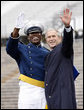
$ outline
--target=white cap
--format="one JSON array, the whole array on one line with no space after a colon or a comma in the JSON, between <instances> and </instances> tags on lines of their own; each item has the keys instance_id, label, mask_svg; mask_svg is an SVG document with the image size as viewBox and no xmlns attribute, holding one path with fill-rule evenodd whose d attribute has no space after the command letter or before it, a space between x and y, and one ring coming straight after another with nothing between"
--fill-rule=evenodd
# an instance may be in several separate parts
<instances>
[{"instance_id":1,"label":"white cap","mask_svg":"<svg viewBox=\"0 0 84 110\"><path fill-rule=\"evenodd\" d=\"M40 22L36 21L29 21L31 22L27 22L24 28L24 32L27 36L28 32L28 28L29 29L33 27L37 27L40 28L42 32L44 31L44 27L43 26ZM33 31L35 32L35 28Z\"/></svg>"}]
</instances>

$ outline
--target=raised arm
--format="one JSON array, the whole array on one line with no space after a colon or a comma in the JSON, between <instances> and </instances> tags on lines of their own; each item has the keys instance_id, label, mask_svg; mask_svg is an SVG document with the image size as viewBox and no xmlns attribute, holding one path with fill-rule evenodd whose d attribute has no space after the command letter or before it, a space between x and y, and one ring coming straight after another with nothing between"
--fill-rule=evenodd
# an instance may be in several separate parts
<instances>
[{"instance_id":1,"label":"raised arm","mask_svg":"<svg viewBox=\"0 0 84 110\"><path fill-rule=\"evenodd\" d=\"M73 52L73 30L71 26L70 25L71 20L72 12L71 13L69 9L65 9L67 10L64 10L63 16L60 16L61 19L65 26L63 35L62 48L62 52L65 57L70 58L72 56Z\"/></svg>"},{"instance_id":2,"label":"raised arm","mask_svg":"<svg viewBox=\"0 0 84 110\"><path fill-rule=\"evenodd\" d=\"M60 16L61 19L65 26L65 27L69 27L70 25L71 20L72 12L71 13L69 9L66 9L65 11L64 9L63 16Z\"/></svg>"},{"instance_id":3,"label":"raised arm","mask_svg":"<svg viewBox=\"0 0 84 110\"><path fill-rule=\"evenodd\" d=\"M19 31L22 27L23 29L24 23L24 14L22 13L21 12L17 19L15 28L14 29L9 38L7 42L6 49L7 53L13 58L17 60L19 57L20 52L19 51L18 47L19 35Z\"/></svg>"}]
</instances>

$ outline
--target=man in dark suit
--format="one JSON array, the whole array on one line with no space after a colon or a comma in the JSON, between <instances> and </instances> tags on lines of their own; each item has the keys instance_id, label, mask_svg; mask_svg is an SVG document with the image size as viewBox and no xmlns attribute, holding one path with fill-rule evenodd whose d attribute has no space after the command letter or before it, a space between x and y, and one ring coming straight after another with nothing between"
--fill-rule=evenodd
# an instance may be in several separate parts
<instances>
[{"instance_id":1,"label":"man in dark suit","mask_svg":"<svg viewBox=\"0 0 84 110\"><path fill-rule=\"evenodd\" d=\"M60 17L65 26L64 30L62 43L58 43L61 42L61 39L59 40L57 33L55 30L50 30L46 32L46 40L48 44L52 50L48 55L46 59L45 66L46 71L45 80L45 91L47 102L48 108L51 109L76 109L76 105L75 90L74 84L73 69L73 30L71 26L70 25L71 18L72 14L73 13L68 10L70 9L65 9L62 17L61 15Z\"/></svg>"}]
</instances>

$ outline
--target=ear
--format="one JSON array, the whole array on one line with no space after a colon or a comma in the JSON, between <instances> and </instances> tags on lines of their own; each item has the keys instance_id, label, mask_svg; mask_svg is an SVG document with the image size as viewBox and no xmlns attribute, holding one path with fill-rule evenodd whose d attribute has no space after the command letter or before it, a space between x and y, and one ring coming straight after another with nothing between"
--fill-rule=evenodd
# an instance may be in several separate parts
<instances>
[{"instance_id":1,"label":"ear","mask_svg":"<svg viewBox=\"0 0 84 110\"><path fill-rule=\"evenodd\" d=\"M41 40L43 36L41 34Z\"/></svg>"},{"instance_id":2,"label":"ear","mask_svg":"<svg viewBox=\"0 0 84 110\"><path fill-rule=\"evenodd\" d=\"M45 38L46 43L48 43L47 40L47 38Z\"/></svg>"},{"instance_id":3,"label":"ear","mask_svg":"<svg viewBox=\"0 0 84 110\"><path fill-rule=\"evenodd\" d=\"M28 34L27 39L30 40L30 36Z\"/></svg>"}]
</instances>

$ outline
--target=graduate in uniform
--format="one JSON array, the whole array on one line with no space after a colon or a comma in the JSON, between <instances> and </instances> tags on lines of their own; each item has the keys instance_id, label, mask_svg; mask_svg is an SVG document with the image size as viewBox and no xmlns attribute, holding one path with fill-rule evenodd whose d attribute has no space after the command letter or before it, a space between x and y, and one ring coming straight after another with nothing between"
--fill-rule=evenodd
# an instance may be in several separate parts
<instances>
[{"instance_id":1,"label":"graduate in uniform","mask_svg":"<svg viewBox=\"0 0 84 110\"><path fill-rule=\"evenodd\" d=\"M48 53L48 50L41 46L41 41L43 30L43 25L41 23L37 22L31 22L25 25L24 24L24 15L22 12L18 17L17 19L17 23L12 33L11 34L7 43L6 50L9 55L17 62L19 69L20 73L19 80L20 91L19 91L18 108L19 109L45 109L46 102L45 95L44 85L45 69L44 64L45 58ZM24 43L19 42L19 30L23 28L24 28L24 32L27 36L30 43L28 45L22 44Z\"/></svg>"},{"instance_id":2,"label":"graduate in uniform","mask_svg":"<svg viewBox=\"0 0 84 110\"><path fill-rule=\"evenodd\" d=\"M76 109L76 105L75 88L74 84L73 69L73 30L71 26L70 25L71 18L72 14L69 9L65 9L62 17L61 15L60 17L65 26L63 34L63 40L60 38L58 36L58 32L54 30L48 31L47 31L45 36L48 44L52 51L50 52L46 58L45 67L46 71L45 78L45 91L46 97L48 108L49 109ZM62 43L61 41L62 40Z\"/></svg>"}]
</instances>

